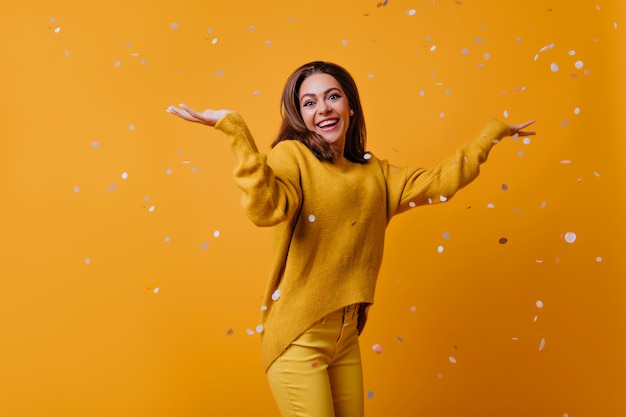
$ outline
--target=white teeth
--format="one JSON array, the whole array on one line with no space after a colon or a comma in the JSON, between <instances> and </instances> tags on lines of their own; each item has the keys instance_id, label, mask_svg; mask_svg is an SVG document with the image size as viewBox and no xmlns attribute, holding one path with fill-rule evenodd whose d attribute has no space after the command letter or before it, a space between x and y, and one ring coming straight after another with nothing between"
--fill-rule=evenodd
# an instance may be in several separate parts
<instances>
[{"instance_id":1,"label":"white teeth","mask_svg":"<svg viewBox=\"0 0 626 417\"><path fill-rule=\"evenodd\" d=\"M331 125L336 124L337 122L337 120L327 120L317 125L321 128Z\"/></svg>"}]
</instances>

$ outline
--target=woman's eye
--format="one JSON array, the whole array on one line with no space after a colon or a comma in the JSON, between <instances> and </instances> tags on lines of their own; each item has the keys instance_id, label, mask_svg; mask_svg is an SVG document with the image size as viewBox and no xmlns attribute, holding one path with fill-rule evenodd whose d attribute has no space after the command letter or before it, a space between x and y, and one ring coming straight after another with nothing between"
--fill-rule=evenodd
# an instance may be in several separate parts
<instances>
[{"instance_id":1,"label":"woman's eye","mask_svg":"<svg viewBox=\"0 0 626 417\"><path fill-rule=\"evenodd\" d=\"M331 94L329 97L330 100L335 100L337 99L341 97L337 94Z\"/></svg>"},{"instance_id":2,"label":"woman's eye","mask_svg":"<svg viewBox=\"0 0 626 417\"><path fill-rule=\"evenodd\" d=\"M312 105L313 105L313 101L307 101L303 103L303 107L308 107Z\"/></svg>"}]
</instances>

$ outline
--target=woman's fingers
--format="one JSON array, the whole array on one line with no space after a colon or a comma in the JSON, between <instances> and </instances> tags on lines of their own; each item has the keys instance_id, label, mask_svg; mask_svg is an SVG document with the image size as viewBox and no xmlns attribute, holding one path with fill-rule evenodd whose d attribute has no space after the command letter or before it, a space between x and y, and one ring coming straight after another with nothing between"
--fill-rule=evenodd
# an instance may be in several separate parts
<instances>
[{"instance_id":1,"label":"woman's fingers","mask_svg":"<svg viewBox=\"0 0 626 417\"><path fill-rule=\"evenodd\" d=\"M534 121L536 120L530 120L517 125L509 125L510 131L511 131L510 135L527 136L534 135L537 133L533 131L524 131L522 130L536 122Z\"/></svg>"}]
</instances>

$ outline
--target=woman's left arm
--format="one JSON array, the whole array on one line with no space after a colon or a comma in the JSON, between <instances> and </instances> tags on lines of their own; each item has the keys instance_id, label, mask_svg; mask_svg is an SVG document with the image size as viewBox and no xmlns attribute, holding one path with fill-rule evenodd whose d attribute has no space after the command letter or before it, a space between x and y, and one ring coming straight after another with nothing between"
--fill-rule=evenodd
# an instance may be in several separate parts
<instances>
[{"instance_id":1,"label":"woman's left arm","mask_svg":"<svg viewBox=\"0 0 626 417\"><path fill-rule=\"evenodd\" d=\"M535 121L529 121L515 125L509 125L497 120L490 120L475 139L457 149L455 155L446 159L431 169L421 168L405 168L394 173L390 171L388 178L391 182L389 186L389 201L393 206L391 212L397 214L419 205L433 204L447 201L458 191L473 181L480 174L480 165L486 161L492 147L506 136L533 136L535 132L524 130Z\"/></svg>"}]
</instances>

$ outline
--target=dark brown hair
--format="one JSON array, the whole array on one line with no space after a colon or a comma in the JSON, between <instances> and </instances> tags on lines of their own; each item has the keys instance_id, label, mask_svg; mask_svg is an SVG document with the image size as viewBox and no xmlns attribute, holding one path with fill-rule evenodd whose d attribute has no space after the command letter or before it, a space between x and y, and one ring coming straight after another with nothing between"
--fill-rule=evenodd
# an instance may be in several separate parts
<instances>
[{"instance_id":1,"label":"dark brown hair","mask_svg":"<svg viewBox=\"0 0 626 417\"><path fill-rule=\"evenodd\" d=\"M355 81L349 73L339 65L327 62L314 61L297 68L288 78L283 91L281 101L281 109L282 123L272 147L285 140L298 140L310 149L319 160L330 161L339 156L337 148L326 141L316 133L311 131L306 127L301 114L299 102L299 90L304 80L311 75L321 73L334 77L341 86L347 98L349 106L355 114L350 118L350 123L346 135L346 140L344 150L344 157L352 162L363 163L368 162L364 156L366 143L366 127L358 91Z\"/></svg>"}]
</instances>

